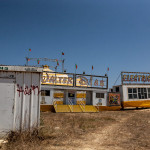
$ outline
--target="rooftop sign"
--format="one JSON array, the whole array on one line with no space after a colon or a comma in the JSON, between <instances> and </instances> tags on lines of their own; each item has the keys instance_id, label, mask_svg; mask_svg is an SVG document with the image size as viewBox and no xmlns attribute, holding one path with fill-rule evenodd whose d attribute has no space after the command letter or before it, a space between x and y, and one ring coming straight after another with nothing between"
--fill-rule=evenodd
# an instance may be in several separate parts
<instances>
[{"instance_id":1,"label":"rooftop sign","mask_svg":"<svg viewBox=\"0 0 150 150\"><path fill-rule=\"evenodd\" d=\"M99 88L103 88L107 89L108 87L107 83L108 85L108 77L104 76L100 76L88 75L83 75L79 74L77 75L76 76L76 86L79 87L86 87Z\"/></svg>"},{"instance_id":2,"label":"rooftop sign","mask_svg":"<svg viewBox=\"0 0 150 150\"><path fill-rule=\"evenodd\" d=\"M47 84L55 86L62 86L77 87L86 88L84 87L89 88L100 88L107 89L108 87L108 77L104 76L85 75L81 74L77 74L61 73L57 73L51 72L53 73L48 72L44 72L43 75L42 80L42 84Z\"/></svg>"},{"instance_id":3,"label":"rooftop sign","mask_svg":"<svg viewBox=\"0 0 150 150\"><path fill-rule=\"evenodd\" d=\"M121 72L121 78L122 84L150 84L150 73L142 72Z\"/></svg>"}]
</instances>

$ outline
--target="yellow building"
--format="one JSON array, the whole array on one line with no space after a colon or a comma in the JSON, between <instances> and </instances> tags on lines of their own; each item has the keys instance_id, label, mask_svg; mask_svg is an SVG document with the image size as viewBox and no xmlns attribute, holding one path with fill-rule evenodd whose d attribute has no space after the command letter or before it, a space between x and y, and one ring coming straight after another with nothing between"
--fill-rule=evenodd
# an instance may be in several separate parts
<instances>
[{"instance_id":1,"label":"yellow building","mask_svg":"<svg viewBox=\"0 0 150 150\"><path fill-rule=\"evenodd\" d=\"M98 111L96 107L94 106L106 106L107 104L107 97L108 81L108 77L106 76L102 76L86 75L82 74L64 73L60 73L50 70L48 66L44 66L43 73L42 81L41 85L42 83L41 89L42 87L41 96L41 110L43 111L48 109L52 109L54 108L56 112L96 112Z\"/></svg>"}]
</instances>

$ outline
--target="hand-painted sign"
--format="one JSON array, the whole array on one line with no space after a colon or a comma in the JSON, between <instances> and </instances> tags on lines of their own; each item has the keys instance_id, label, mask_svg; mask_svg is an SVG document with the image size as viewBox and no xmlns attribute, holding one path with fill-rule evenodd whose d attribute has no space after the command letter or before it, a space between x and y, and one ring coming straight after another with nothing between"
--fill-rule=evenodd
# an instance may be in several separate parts
<instances>
[{"instance_id":1,"label":"hand-painted sign","mask_svg":"<svg viewBox=\"0 0 150 150\"><path fill-rule=\"evenodd\" d=\"M107 89L108 85L107 80L108 82L108 77L102 76L98 76L84 75L78 74L56 73L50 73L44 72L43 75L42 80L42 84L57 85L66 86L87 87L93 88L91 87L98 88L103 88Z\"/></svg>"},{"instance_id":2,"label":"hand-painted sign","mask_svg":"<svg viewBox=\"0 0 150 150\"><path fill-rule=\"evenodd\" d=\"M143 84L150 84L150 73L135 72L122 72L121 74L122 80L122 84L131 84L132 83L141 84L145 83Z\"/></svg>"},{"instance_id":3,"label":"hand-painted sign","mask_svg":"<svg viewBox=\"0 0 150 150\"><path fill-rule=\"evenodd\" d=\"M103 76L99 76L85 75L76 75L76 86L79 87L87 87L102 88L107 88L107 77Z\"/></svg>"},{"instance_id":4,"label":"hand-painted sign","mask_svg":"<svg viewBox=\"0 0 150 150\"><path fill-rule=\"evenodd\" d=\"M116 93L109 93L109 103L111 106L114 105L120 105L120 94Z\"/></svg>"},{"instance_id":5,"label":"hand-painted sign","mask_svg":"<svg viewBox=\"0 0 150 150\"><path fill-rule=\"evenodd\" d=\"M73 86L73 74L70 74L66 75L68 74L56 73L43 73L42 82L42 84L58 85L71 86Z\"/></svg>"}]
</instances>

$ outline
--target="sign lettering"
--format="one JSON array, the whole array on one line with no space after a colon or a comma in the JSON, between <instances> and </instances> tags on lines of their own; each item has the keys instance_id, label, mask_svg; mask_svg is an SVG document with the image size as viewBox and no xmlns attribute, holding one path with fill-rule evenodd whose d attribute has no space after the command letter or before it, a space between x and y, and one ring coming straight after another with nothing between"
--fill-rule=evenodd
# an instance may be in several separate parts
<instances>
[{"instance_id":1,"label":"sign lettering","mask_svg":"<svg viewBox=\"0 0 150 150\"><path fill-rule=\"evenodd\" d=\"M146 73L134 72L122 72L122 83L125 84L135 83L140 84L144 83L147 84L149 83L150 85L150 73Z\"/></svg>"},{"instance_id":2,"label":"sign lettering","mask_svg":"<svg viewBox=\"0 0 150 150\"><path fill-rule=\"evenodd\" d=\"M45 73L47 72L43 73L42 82L42 84L47 84L55 86L55 85L64 86L70 86L74 87L72 86L81 87L90 87L99 88L103 88L107 89L107 77L105 76L99 76L85 75L77 74L79 75L74 74L56 73Z\"/></svg>"}]
</instances>

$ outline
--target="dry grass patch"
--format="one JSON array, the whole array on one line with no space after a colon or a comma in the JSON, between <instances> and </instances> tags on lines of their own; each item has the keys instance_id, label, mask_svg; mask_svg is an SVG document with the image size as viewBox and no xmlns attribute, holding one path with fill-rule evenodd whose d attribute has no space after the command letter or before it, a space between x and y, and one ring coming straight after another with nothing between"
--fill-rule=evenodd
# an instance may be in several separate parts
<instances>
[{"instance_id":1,"label":"dry grass patch","mask_svg":"<svg viewBox=\"0 0 150 150\"><path fill-rule=\"evenodd\" d=\"M111 150L116 149L150 149L149 139L150 137L150 122L149 118L150 112L149 110L133 110L129 111L117 111L94 113L51 113L47 112L45 113L41 113L41 125L38 131L36 130L31 134L28 130L22 133L18 132L10 132L8 138L8 143L4 147L0 148L2 150L50 150L74 150L90 148L101 150L102 149L107 149Z\"/></svg>"},{"instance_id":2,"label":"dry grass patch","mask_svg":"<svg viewBox=\"0 0 150 150\"><path fill-rule=\"evenodd\" d=\"M19 131L17 132L10 132L8 135L8 139L7 137L8 142L3 149L12 150L34 150L32 149L41 150L45 149L48 147L64 147L68 145L68 144L74 146L73 140L77 139L81 139L82 140L86 135L86 134L94 132L97 128L103 127L103 126L111 123L116 122L115 118L106 116L102 116L98 113L41 113L41 125L39 130L34 130L32 134L28 131L25 131L21 133Z\"/></svg>"},{"instance_id":3,"label":"dry grass patch","mask_svg":"<svg viewBox=\"0 0 150 150\"><path fill-rule=\"evenodd\" d=\"M3 149L12 150L12 149L15 150L23 150L32 149L30 150L36 149L37 145L40 145L43 140L44 140L44 136L39 136L38 130L34 130L32 133L29 131L24 131L22 132L18 131L12 132L14 131L9 132L6 140L8 141L3 147Z\"/></svg>"}]
</instances>

